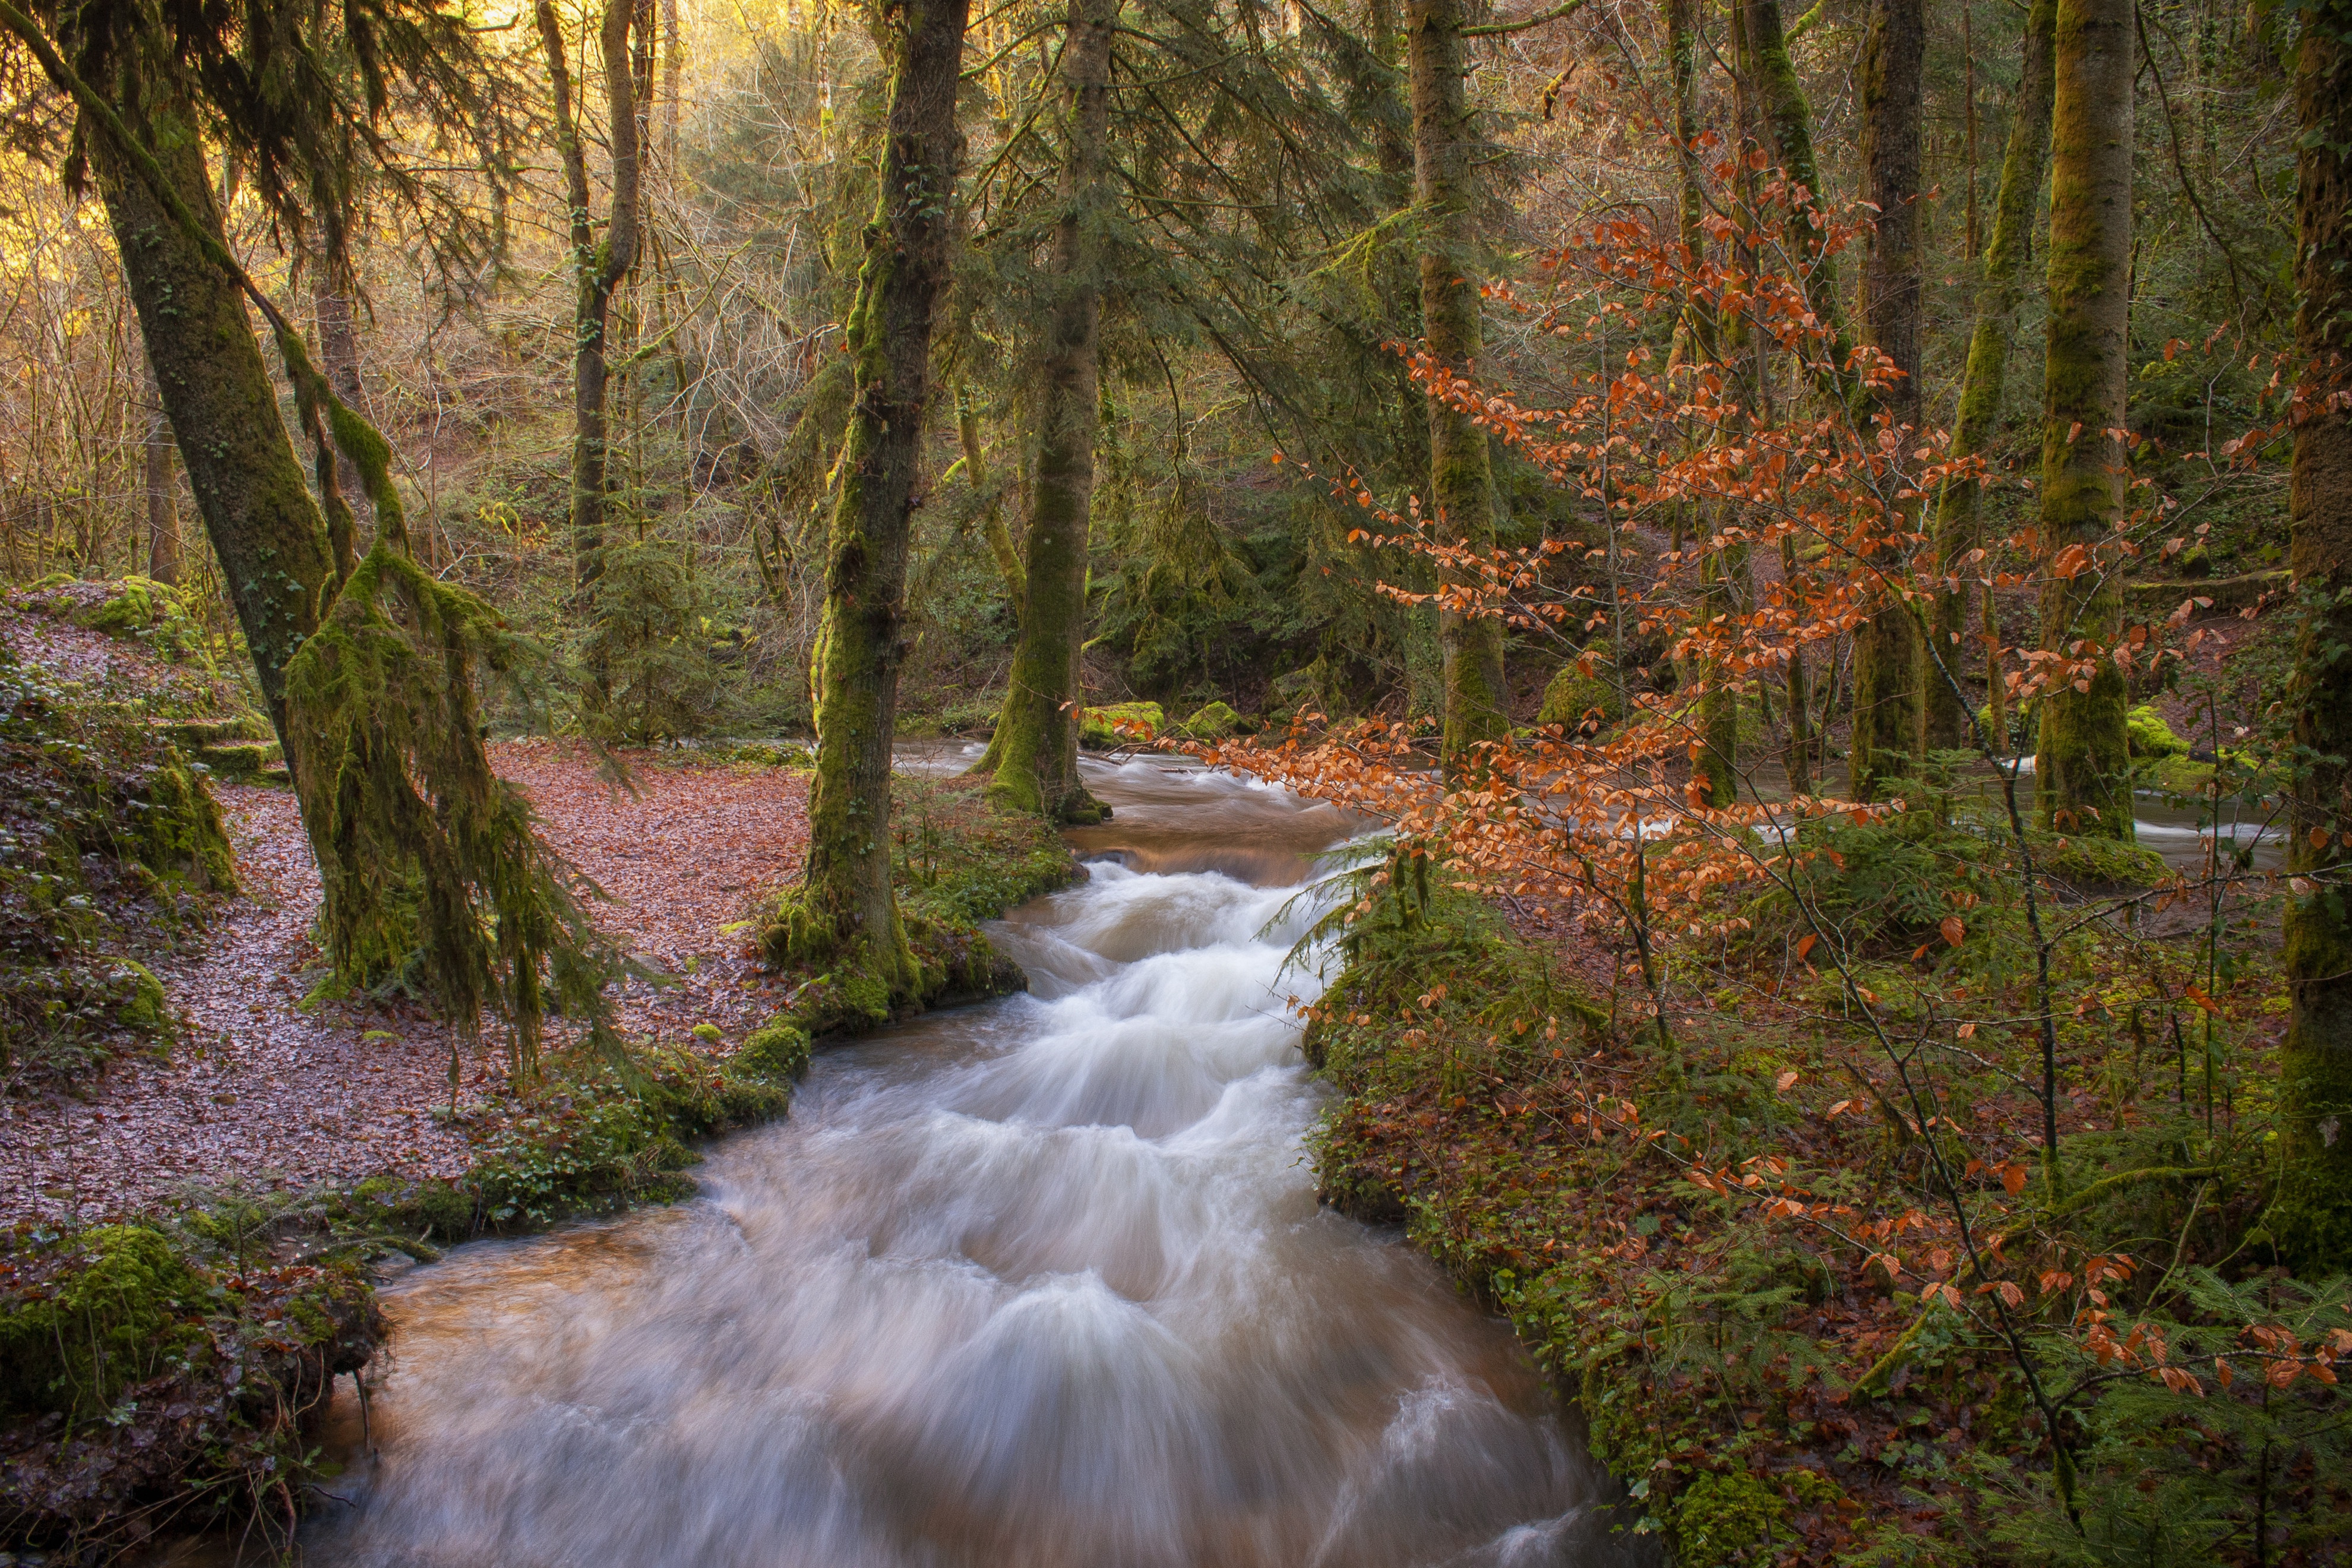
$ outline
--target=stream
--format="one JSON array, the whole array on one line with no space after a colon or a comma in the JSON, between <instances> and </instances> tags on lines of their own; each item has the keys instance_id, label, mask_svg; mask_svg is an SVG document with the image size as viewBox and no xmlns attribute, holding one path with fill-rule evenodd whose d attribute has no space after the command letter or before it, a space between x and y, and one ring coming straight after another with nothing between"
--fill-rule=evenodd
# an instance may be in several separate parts
<instances>
[{"instance_id":1,"label":"stream","mask_svg":"<svg viewBox=\"0 0 2352 1568\"><path fill-rule=\"evenodd\" d=\"M1313 853L1346 836L1339 813L1244 781L1150 761L1087 766L1115 820L1075 834L1091 879L1015 911L992 932L1032 976L1030 994L929 1016L818 1057L785 1121L726 1138L709 1149L697 1200L520 1241L472 1244L385 1287L394 1352L361 1435L355 1398L340 1395L336 1425L352 1463L305 1531L306 1561L323 1564L528 1568L582 1565L1155 1568L1159 1565L1524 1565L1627 1561L1595 1507L1601 1483L1504 1324L1465 1301L1403 1237L1318 1207L1303 1144L1325 1092L1307 1072L1286 1000L1318 986L1284 958L1312 916L1298 894Z\"/></svg>"}]
</instances>

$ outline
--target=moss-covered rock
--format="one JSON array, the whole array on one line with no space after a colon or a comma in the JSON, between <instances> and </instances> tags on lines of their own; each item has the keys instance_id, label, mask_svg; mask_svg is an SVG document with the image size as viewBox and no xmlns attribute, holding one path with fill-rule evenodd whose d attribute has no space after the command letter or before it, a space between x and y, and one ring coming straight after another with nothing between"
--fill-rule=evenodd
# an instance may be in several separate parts
<instances>
[{"instance_id":1,"label":"moss-covered rock","mask_svg":"<svg viewBox=\"0 0 2352 1568\"><path fill-rule=\"evenodd\" d=\"M2043 869L2057 879L2084 890L2148 888L2164 881L2171 872L2158 853L2138 845L2104 837L2080 835L2053 837L2036 847Z\"/></svg>"},{"instance_id":2,"label":"moss-covered rock","mask_svg":"<svg viewBox=\"0 0 2352 1568\"><path fill-rule=\"evenodd\" d=\"M8 1544L95 1552L99 1558L163 1526L278 1515L292 1492L318 1478L316 1432L335 1374L362 1368L382 1339L383 1324L365 1280L350 1263L286 1264L229 1251L194 1229L142 1224L102 1226L58 1237L17 1237L0 1246L0 1519L7 1520Z\"/></svg>"},{"instance_id":3,"label":"moss-covered rock","mask_svg":"<svg viewBox=\"0 0 2352 1568\"><path fill-rule=\"evenodd\" d=\"M1706 1471L1694 1478L1675 1500L1671 1511L1675 1560L1680 1568L1727 1568L1733 1563L1752 1560L1786 1512L1782 1498L1754 1475L1743 1470Z\"/></svg>"},{"instance_id":4,"label":"moss-covered rock","mask_svg":"<svg viewBox=\"0 0 2352 1568\"><path fill-rule=\"evenodd\" d=\"M1572 732L1602 729L1620 721L1625 717L1622 697L1615 683L1599 675L1585 675L1578 664L1572 662L1561 668L1548 684L1537 721L1538 727L1559 726Z\"/></svg>"},{"instance_id":5,"label":"moss-covered rock","mask_svg":"<svg viewBox=\"0 0 2352 1568\"><path fill-rule=\"evenodd\" d=\"M2129 710L2126 721L2128 745L2133 757L2152 759L2186 756L2191 750L2189 742L2176 734L2159 711L2151 705L2142 705Z\"/></svg>"},{"instance_id":6,"label":"moss-covered rock","mask_svg":"<svg viewBox=\"0 0 2352 1568\"><path fill-rule=\"evenodd\" d=\"M1212 742L1228 739L1242 731L1241 716L1222 700L1206 704L1182 721L1179 727L1183 735L1192 740Z\"/></svg>"},{"instance_id":7,"label":"moss-covered rock","mask_svg":"<svg viewBox=\"0 0 2352 1568\"><path fill-rule=\"evenodd\" d=\"M1080 733L1080 745L1094 749L1108 749L1150 741L1166 725L1162 707L1155 702L1139 701L1086 708Z\"/></svg>"}]
</instances>

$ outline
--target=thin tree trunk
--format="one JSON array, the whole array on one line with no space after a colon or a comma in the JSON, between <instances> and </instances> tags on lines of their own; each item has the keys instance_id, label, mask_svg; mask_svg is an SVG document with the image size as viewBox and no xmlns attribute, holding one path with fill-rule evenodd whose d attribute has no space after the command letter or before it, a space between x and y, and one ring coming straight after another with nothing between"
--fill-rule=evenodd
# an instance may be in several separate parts
<instances>
[{"instance_id":1,"label":"thin tree trunk","mask_svg":"<svg viewBox=\"0 0 2352 1568\"><path fill-rule=\"evenodd\" d=\"M86 142L141 326L152 371L278 738L289 741L284 667L304 639L316 630L337 580L326 531L280 415L276 392L237 287L179 226L107 134L96 133ZM146 103L134 85L116 96L130 127L152 150L171 184L216 239L226 234L192 116L180 102Z\"/></svg>"},{"instance_id":2,"label":"thin tree trunk","mask_svg":"<svg viewBox=\"0 0 2352 1568\"><path fill-rule=\"evenodd\" d=\"M2040 523L2045 566L2055 565L2074 545L2091 550L2105 540L2122 506L2125 450L2112 433L2125 426L2130 272L2135 20L2131 0L2058 0L2054 27L2048 339ZM2113 562L2045 583L2041 592L2042 647L2065 658L2095 657L2085 691L2060 679L2042 698L2036 769L2039 815L2044 826L2129 840L2134 835L2126 737L2126 701L2123 676L2105 653L2122 629L2123 600L2119 569Z\"/></svg>"},{"instance_id":3,"label":"thin tree trunk","mask_svg":"<svg viewBox=\"0 0 2352 1568\"><path fill-rule=\"evenodd\" d=\"M1825 213L1829 205L1811 137L1811 110L1786 45L1779 0L1738 0L1734 12L1737 32L1735 47L1757 100L1759 136L1769 159L1791 181L1805 187L1811 205ZM1849 354L1834 254L1824 247L1821 231L1799 217L1795 223L1797 245L1806 258L1804 290L1809 308L1827 330L1827 341L1809 352L1808 374L1828 395L1843 398L1846 380L1843 366Z\"/></svg>"},{"instance_id":4,"label":"thin tree trunk","mask_svg":"<svg viewBox=\"0 0 2352 1568\"><path fill-rule=\"evenodd\" d=\"M1873 0L1864 60L1862 149L1866 198L1877 208L1863 268L1862 310L1866 338L1901 374L1869 395L1871 413L1896 430L1917 430L1922 421L1918 381L1924 315L1920 207L1921 127L1925 28L1924 0ZM1919 639L1916 623L1890 588L1881 587L1873 617L1858 629L1850 777L1853 799L1881 799L1890 778L1916 775L1920 750ZM1871 564L1896 578L1908 575L1910 550L1891 539L1873 553ZM1906 535L1916 530L1918 502L1912 500L1888 519L1893 532Z\"/></svg>"},{"instance_id":5,"label":"thin tree trunk","mask_svg":"<svg viewBox=\"0 0 2352 1568\"><path fill-rule=\"evenodd\" d=\"M1465 91L1464 0L1407 0L1408 70L1415 153L1415 196L1424 225L1420 267L1423 342L1432 360L1456 374L1475 375L1483 350L1479 273L1474 241L1478 133ZM1441 607L1439 622L1444 685L1443 748L1449 768L1465 763L1477 744L1505 739L1509 731L1501 620L1490 616L1467 616ZM1495 541L1492 462L1487 431L1440 396L1428 400L1431 458L1430 487L1434 529L1442 542L1480 559L1491 553ZM1448 586L1475 584L1477 574L1449 564L1439 575Z\"/></svg>"},{"instance_id":6,"label":"thin tree trunk","mask_svg":"<svg viewBox=\"0 0 2352 1568\"><path fill-rule=\"evenodd\" d=\"M142 345L141 359L144 423L142 445L142 483L148 537L148 576L158 583L177 585L182 569L182 544L173 468L174 447L170 423L156 386L153 370Z\"/></svg>"},{"instance_id":7,"label":"thin tree trunk","mask_svg":"<svg viewBox=\"0 0 2352 1568\"><path fill-rule=\"evenodd\" d=\"M896 999L915 994L922 984L897 912L890 880L890 771L899 673L905 652L903 595L930 383L930 346L936 305L948 286L953 188L961 149L954 115L969 0L916 0L888 8L882 17L895 58L877 209L844 339L856 373L853 412L838 466L842 478L828 534L821 670L817 679L818 754L809 808L810 845L802 887L784 918L793 952L810 958L840 955L866 986Z\"/></svg>"},{"instance_id":8,"label":"thin tree trunk","mask_svg":"<svg viewBox=\"0 0 2352 1568\"><path fill-rule=\"evenodd\" d=\"M1084 0L1073 9L1061 64L1070 94L1070 118L1058 188L1060 212L1050 268L1055 295L1046 323L1034 500L1024 538L1025 573L1021 629L1004 703L989 749L978 770L994 774L987 794L1001 805L1068 822L1097 822L1106 812L1085 789L1076 761L1084 705L1080 657L1087 620L1087 579L1099 410L1099 328L1102 262L1100 210L1107 198L1105 144L1116 0Z\"/></svg>"},{"instance_id":9,"label":"thin tree trunk","mask_svg":"<svg viewBox=\"0 0 2352 1568\"><path fill-rule=\"evenodd\" d=\"M2294 776L2284 960L2291 998L2289 1027L2279 1054L2284 1191L2271 1226L2283 1251L2301 1268L2336 1267L2352 1255L2352 898L2347 872L2352 866L2352 417L2342 402L2352 371L2352 3L2329 0L2304 16L2295 79L2299 110L2297 355L2306 365L2291 475L2292 566L2308 618L2298 647L2292 699L2297 753L2305 760Z\"/></svg>"},{"instance_id":10,"label":"thin tree trunk","mask_svg":"<svg viewBox=\"0 0 2352 1568\"><path fill-rule=\"evenodd\" d=\"M2025 28L2021 73L1995 205L1992 234L1983 258L1975 316L1951 448L1953 458L1978 455L1990 447L2000 418L2011 339L2024 290L2022 275L2046 164L2052 105L2052 50L2057 0L2035 0ZM1981 485L1973 479L1947 485L1941 493L1934 531L1938 573L1948 580L1935 606L1932 638L1936 658L1957 677L1967 618L1968 589L1948 583L1964 571L1963 558L1981 544ZM1931 748L1960 747L1970 734L1954 683L1930 670L1926 683L1927 742ZM1998 647L1987 644L1988 701L2000 704ZM1996 725L1992 742L2005 749L2005 731Z\"/></svg>"},{"instance_id":11,"label":"thin tree trunk","mask_svg":"<svg viewBox=\"0 0 2352 1568\"><path fill-rule=\"evenodd\" d=\"M1002 495L990 484L978 409L966 387L959 387L956 405L959 438L967 482L981 500L982 533L1003 582L1017 621L1023 613L1026 598L1026 572L1005 517Z\"/></svg>"},{"instance_id":12,"label":"thin tree trunk","mask_svg":"<svg viewBox=\"0 0 2352 1568\"><path fill-rule=\"evenodd\" d=\"M600 34L607 99L607 128L612 154L610 206L603 242L595 237L584 148L575 110L564 31L552 0L537 0L536 16L551 79L558 158L563 168L569 215L568 233L575 279L573 403L575 426L572 468L571 531L576 584L584 589L601 574L608 483L607 338L612 296L634 266L638 243L641 176L639 118L631 33L637 8L632 0L606 0Z\"/></svg>"},{"instance_id":13,"label":"thin tree trunk","mask_svg":"<svg viewBox=\"0 0 2352 1568\"><path fill-rule=\"evenodd\" d=\"M354 285L331 249L311 258L313 297L320 368L339 398L352 410L368 416L362 379L354 313ZM339 489L355 512L373 524L373 510L356 468L346 455L335 454ZM362 551L349 531L331 528L331 542L340 575L348 576Z\"/></svg>"}]
</instances>

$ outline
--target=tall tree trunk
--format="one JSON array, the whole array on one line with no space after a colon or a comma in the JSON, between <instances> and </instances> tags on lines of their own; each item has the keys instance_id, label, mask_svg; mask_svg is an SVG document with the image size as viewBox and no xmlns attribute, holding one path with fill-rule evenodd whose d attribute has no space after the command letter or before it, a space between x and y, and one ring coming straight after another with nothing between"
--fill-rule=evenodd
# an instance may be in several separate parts
<instances>
[{"instance_id":1,"label":"tall tree trunk","mask_svg":"<svg viewBox=\"0 0 2352 1568\"><path fill-rule=\"evenodd\" d=\"M1420 268L1423 340L1431 358L1455 374L1475 375L1482 352L1481 295L1474 242L1476 178L1473 160L1480 141L1465 90L1464 0L1407 0L1408 74L1414 140L1415 197L1424 223ZM1501 620L1440 609L1444 689L1443 749L1450 767L1466 760L1474 746L1507 737L1509 730ZM1495 543L1492 462L1487 432L1441 397L1428 398L1431 460L1430 487L1435 532L1444 542L1483 558ZM1448 585L1475 583L1476 574L1448 566L1440 576Z\"/></svg>"},{"instance_id":2,"label":"tall tree trunk","mask_svg":"<svg viewBox=\"0 0 2352 1568\"><path fill-rule=\"evenodd\" d=\"M1872 0L1864 65L1862 146L1866 197L1877 209L1863 267L1862 311L1867 340L1902 374L1870 395L1871 412L1898 430L1921 425L1920 354L1924 316L1920 205L1921 127L1925 28L1924 0ZM1920 748L1919 634L1903 601L1883 587L1871 619L1858 629L1850 774L1851 795L1856 800L1881 799L1890 778L1916 775ZM1891 539L1875 552L1870 563L1892 576L1907 576L1910 551ZM1888 520L1893 531L1905 535L1916 531L1916 500Z\"/></svg>"},{"instance_id":3,"label":"tall tree trunk","mask_svg":"<svg viewBox=\"0 0 2352 1568\"><path fill-rule=\"evenodd\" d=\"M601 574L608 482L607 338L613 294L635 265L638 240L641 171L638 95L630 34L639 8L630 0L606 0L600 33L607 100L607 133L612 164L608 222L601 244L595 236L584 147L576 114L564 32L552 0L537 0L536 17L551 79L558 158L562 167L569 211L568 236L575 278L573 393L575 429L572 466L571 530L576 584L587 588Z\"/></svg>"},{"instance_id":4,"label":"tall tree trunk","mask_svg":"<svg viewBox=\"0 0 2352 1568\"><path fill-rule=\"evenodd\" d=\"M1060 210L1051 263L1052 289L1039 395L1039 436L1033 503L1025 536L1025 590L1018 642L1004 703L989 749L978 770L993 773L988 796L1006 807L1072 822L1099 821L1105 810L1086 790L1077 769L1077 743L1085 705L1079 661L1087 622L1087 587L1098 416L1102 207L1107 199L1105 144L1116 0L1079 0L1071 16L1061 63L1070 96L1069 122L1057 193Z\"/></svg>"},{"instance_id":5,"label":"tall tree trunk","mask_svg":"<svg viewBox=\"0 0 2352 1568\"><path fill-rule=\"evenodd\" d=\"M313 302L317 331L316 351L320 369L338 397L353 411L368 416L362 379L354 312L356 289L346 262L338 261L332 249L311 257ZM339 489L356 511L373 521L372 509L356 467L345 454L335 454ZM331 529L331 542L340 575L348 576L362 550L348 531Z\"/></svg>"},{"instance_id":6,"label":"tall tree trunk","mask_svg":"<svg viewBox=\"0 0 2352 1568\"><path fill-rule=\"evenodd\" d=\"M2122 505L2125 451L2112 433L2125 426L2131 227L2135 15L2131 0L2059 0L2054 22L2051 228L2048 255L2048 336L2040 533L2047 566L2074 545L2094 548L2106 539ZM2044 825L2128 840L2134 836L2126 735L2126 696L2123 676L2105 653L2122 629L2123 598L2119 571L2111 562L2068 578L2050 577L2041 592L2042 647L2071 658L2078 644L2098 656L2085 691L2062 679L2042 696L2036 768L2039 814Z\"/></svg>"},{"instance_id":7,"label":"tall tree trunk","mask_svg":"<svg viewBox=\"0 0 2352 1568\"><path fill-rule=\"evenodd\" d=\"M2023 293L2023 270L2046 164L2052 108L2052 52L2057 0L2035 0L2025 27L2021 77L1995 205L1992 235L1985 252L1951 451L1954 458L1980 454L1989 447L2000 418L2011 338ZM1926 742L1933 749L1965 745L1970 734L1957 686L1968 608L1967 590L1948 584L1935 603L1932 642L1936 659L1953 679L1932 668L1926 671ZM1964 573L1963 558L1980 545L1981 485L1969 480L1946 485L1940 496L1934 531L1938 573L1948 579ZM1988 699L1998 703L1998 648L1987 645ZM1986 739L2005 750L2005 729Z\"/></svg>"},{"instance_id":8,"label":"tall tree trunk","mask_svg":"<svg viewBox=\"0 0 2352 1568\"><path fill-rule=\"evenodd\" d=\"M177 585L182 569L182 544L173 470L173 443L170 423L156 386L152 367L142 347L141 361L144 425L142 442L142 483L148 537L147 575L156 582Z\"/></svg>"},{"instance_id":9,"label":"tall tree trunk","mask_svg":"<svg viewBox=\"0 0 2352 1568\"><path fill-rule=\"evenodd\" d=\"M248 647L268 713L281 742L289 741L284 667L315 629L338 581L326 531L279 412L277 394L237 287L178 225L107 134L88 136L89 152L140 322L150 364L198 508ZM215 239L225 233L193 114L177 101L150 101L135 83L114 94L131 131L153 151L167 180Z\"/></svg>"},{"instance_id":10,"label":"tall tree trunk","mask_svg":"<svg viewBox=\"0 0 2352 1568\"><path fill-rule=\"evenodd\" d=\"M1677 235L1686 266L1695 274L1705 259L1703 221L1706 212L1699 166L1696 78L1697 10L1696 0L1664 0L1674 121L1673 138L1677 176ZM1705 688L1697 711L1697 741L1690 754L1708 805L1724 808L1737 801L1739 693L1719 660L1709 660L1702 674ZM1736 317L1719 323L1694 299L1686 300L1675 330L1670 362L1717 364L1720 358L1736 360L1748 345L1745 321ZM1705 597L1711 616L1727 616L1741 609L1748 573L1748 548L1743 542L1717 552L1711 543L1702 567ZM1687 502L1677 506L1675 533L1679 537Z\"/></svg>"},{"instance_id":11,"label":"tall tree trunk","mask_svg":"<svg viewBox=\"0 0 2352 1568\"><path fill-rule=\"evenodd\" d=\"M930 346L936 304L947 288L954 184L962 149L954 115L969 0L908 0L882 13L892 61L892 82L876 216L866 228L866 251L844 339L856 373L853 411L838 466L842 479L828 532L821 668L816 695L820 740L809 808L810 846L802 885L784 914L791 950L803 957L840 957L893 998L914 994L921 983L896 910L890 881L890 774L898 679L905 651L903 594L930 383Z\"/></svg>"},{"instance_id":12,"label":"tall tree trunk","mask_svg":"<svg viewBox=\"0 0 2352 1568\"><path fill-rule=\"evenodd\" d=\"M1811 137L1811 108L1789 52L1778 0L1738 0L1734 11L1736 50L1757 101L1759 138L1769 159L1791 181L1807 188L1811 205L1826 213L1829 205ZM1806 261L1804 289L1809 308L1828 331L1828 342L1809 352L1811 378L1825 394L1842 397L1846 382L1843 367L1848 353L1835 257L1822 243L1822 231L1799 218L1795 224L1797 246Z\"/></svg>"},{"instance_id":13,"label":"tall tree trunk","mask_svg":"<svg viewBox=\"0 0 2352 1568\"><path fill-rule=\"evenodd\" d=\"M2352 5L2329 0L2304 15L2295 84L2299 109L2297 354L2306 366L2291 473L2292 564L2308 618L2299 644L2291 700L2297 752L2306 760L2294 776L2288 866L2295 877L2285 915L2284 963L2292 1002L2288 1030L2279 1055L2284 1177L2282 1201L2270 1224L2282 1249L2299 1268L2339 1268L2352 1254L2352 416L2343 404L2352 372Z\"/></svg>"}]
</instances>

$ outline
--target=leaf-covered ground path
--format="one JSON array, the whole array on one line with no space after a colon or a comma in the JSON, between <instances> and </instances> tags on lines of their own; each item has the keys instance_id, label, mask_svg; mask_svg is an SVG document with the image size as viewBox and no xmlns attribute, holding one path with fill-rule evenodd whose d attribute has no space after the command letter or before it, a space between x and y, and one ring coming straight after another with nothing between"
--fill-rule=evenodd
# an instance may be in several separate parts
<instances>
[{"instance_id":1,"label":"leaf-covered ground path","mask_svg":"<svg viewBox=\"0 0 2352 1568\"><path fill-rule=\"evenodd\" d=\"M263 787L215 786L237 850L245 895L226 905L183 956L154 963L182 1026L172 1059L122 1058L76 1098L59 1094L0 1099L0 1226L29 1219L99 1218L167 1199L185 1186L302 1187L380 1174L456 1176L468 1163L468 1140L432 1113L448 1103L453 1031L416 1006L299 1005L322 967L310 931L320 889L290 793ZM677 983L658 988L633 983L622 997L622 1019L633 1036L678 1042L702 1022L717 1026L728 1049L772 1014L780 999L727 927L797 868L806 842L804 776L785 770L631 759L634 791L614 791L581 750L548 742L499 747L499 772L529 792L549 839L612 896L599 921ZM495 1029L461 1053L461 1103L499 1085L504 1065Z\"/></svg>"}]
</instances>

